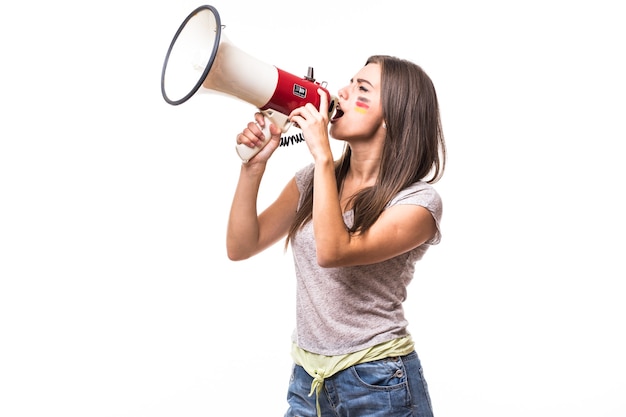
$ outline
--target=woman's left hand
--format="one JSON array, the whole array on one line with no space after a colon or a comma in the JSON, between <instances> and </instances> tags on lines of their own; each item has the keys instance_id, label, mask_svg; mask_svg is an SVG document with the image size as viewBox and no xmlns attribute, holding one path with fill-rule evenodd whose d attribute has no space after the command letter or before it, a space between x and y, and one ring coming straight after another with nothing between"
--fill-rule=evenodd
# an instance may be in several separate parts
<instances>
[{"instance_id":1,"label":"woman's left hand","mask_svg":"<svg viewBox=\"0 0 626 417\"><path fill-rule=\"evenodd\" d=\"M320 112L313 104L307 103L306 105L293 110L289 116L289 120L302 130L303 135L310 151L314 158L325 156L330 156L332 159L332 153L330 147L328 132L329 117L327 111ZM317 91L320 96L320 109L328 109L328 99L324 90L318 89Z\"/></svg>"}]
</instances>

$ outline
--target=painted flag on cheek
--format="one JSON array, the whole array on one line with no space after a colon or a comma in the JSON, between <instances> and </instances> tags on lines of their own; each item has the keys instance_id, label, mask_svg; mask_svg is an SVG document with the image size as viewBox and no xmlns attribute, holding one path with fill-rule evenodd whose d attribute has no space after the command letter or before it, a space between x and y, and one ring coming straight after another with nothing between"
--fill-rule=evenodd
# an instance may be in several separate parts
<instances>
[{"instance_id":1,"label":"painted flag on cheek","mask_svg":"<svg viewBox=\"0 0 626 417\"><path fill-rule=\"evenodd\" d=\"M358 112L363 114L366 113L369 108L369 105L362 101L357 101L356 104L355 110Z\"/></svg>"}]
</instances>

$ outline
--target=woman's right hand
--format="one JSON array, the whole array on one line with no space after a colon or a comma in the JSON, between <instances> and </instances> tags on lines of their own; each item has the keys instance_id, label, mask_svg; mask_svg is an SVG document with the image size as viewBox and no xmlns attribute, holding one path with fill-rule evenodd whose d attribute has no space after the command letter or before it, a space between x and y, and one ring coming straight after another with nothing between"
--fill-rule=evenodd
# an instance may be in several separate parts
<instances>
[{"instance_id":1,"label":"woman's right hand","mask_svg":"<svg viewBox=\"0 0 626 417\"><path fill-rule=\"evenodd\" d=\"M240 133L236 137L237 144L247 146L251 148L259 147L263 147L260 151L249 160L245 164L261 163L265 163L270 157L279 145L282 132L282 130L270 123L269 126L269 130L271 137L264 147L263 145L266 140L263 130L269 122L262 113L258 112L255 115L255 121L249 122L246 128Z\"/></svg>"}]
</instances>

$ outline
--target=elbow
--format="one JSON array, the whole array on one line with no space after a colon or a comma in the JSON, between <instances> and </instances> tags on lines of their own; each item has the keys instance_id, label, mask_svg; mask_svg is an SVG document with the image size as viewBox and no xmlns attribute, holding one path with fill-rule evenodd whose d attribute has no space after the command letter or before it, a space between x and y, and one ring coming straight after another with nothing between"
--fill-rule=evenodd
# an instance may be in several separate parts
<instances>
[{"instance_id":1,"label":"elbow","mask_svg":"<svg viewBox=\"0 0 626 417\"><path fill-rule=\"evenodd\" d=\"M341 266L335 263L322 260L318 260L318 265L323 268L331 268Z\"/></svg>"},{"instance_id":2,"label":"elbow","mask_svg":"<svg viewBox=\"0 0 626 417\"><path fill-rule=\"evenodd\" d=\"M340 259L337 255L337 253L330 253L332 252L325 253L321 251L317 251L317 255L316 259L319 266L323 268L329 268L343 266Z\"/></svg>"},{"instance_id":3,"label":"elbow","mask_svg":"<svg viewBox=\"0 0 626 417\"><path fill-rule=\"evenodd\" d=\"M239 261L247 259L247 258L235 253L227 252L228 259L231 261Z\"/></svg>"},{"instance_id":4,"label":"elbow","mask_svg":"<svg viewBox=\"0 0 626 417\"><path fill-rule=\"evenodd\" d=\"M319 266L323 268L328 268L350 266L350 256L349 251L344 250L348 245L343 243L333 242L316 242L316 260Z\"/></svg>"},{"instance_id":5,"label":"elbow","mask_svg":"<svg viewBox=\"0 0 626 417\"><path fill-rule=\"evenodd\" d=\"M231 261L240 261L248 259L252 256L251 255L241 250L241 248L227 246L226 250L228 259Z\"/></svg>"}]
</instances>

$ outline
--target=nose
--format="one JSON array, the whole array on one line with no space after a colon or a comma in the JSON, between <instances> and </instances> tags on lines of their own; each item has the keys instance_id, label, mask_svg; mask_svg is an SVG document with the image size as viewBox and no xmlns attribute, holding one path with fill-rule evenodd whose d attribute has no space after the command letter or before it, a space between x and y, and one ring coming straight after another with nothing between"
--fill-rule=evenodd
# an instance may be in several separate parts
<instances>
[{"instance_id":1,"label":"nose","mask_svg":"<svg viewBox=\"0 0 626 417\"><path fill-rule=\"evenodd\" d=\"M347 97L347 89L346 87L342 87L342 88L338 90L338 96L340 99L345 100Z\"/></svg>"}]
</instances>

